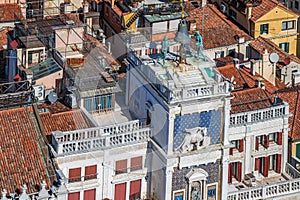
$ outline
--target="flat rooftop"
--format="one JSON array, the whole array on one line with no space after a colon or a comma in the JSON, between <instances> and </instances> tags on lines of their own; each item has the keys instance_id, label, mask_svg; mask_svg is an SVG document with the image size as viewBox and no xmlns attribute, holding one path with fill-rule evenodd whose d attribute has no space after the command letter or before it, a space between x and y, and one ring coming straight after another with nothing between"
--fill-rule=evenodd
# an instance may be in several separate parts
<instances>
[{"instance_id":1,"label":"flat rooftop","mask_svg":"<svg viewBox=\"0 0 300 200\"><path fill-rule=\"evenodd\" d=\"M206 85L215 83L214 78L215 73L216 73L213 69L214 63L206 58L206 60L200 57L192 56L186 56L186 62L182 63L179 62L179 56L169 53L166 58L165 62L160 58L160 54L150 55L144 55L140 57L143 63L148 66L151 71L162 84L171 89L174 88L190 87Z\"/></svg>"}]
</instances>

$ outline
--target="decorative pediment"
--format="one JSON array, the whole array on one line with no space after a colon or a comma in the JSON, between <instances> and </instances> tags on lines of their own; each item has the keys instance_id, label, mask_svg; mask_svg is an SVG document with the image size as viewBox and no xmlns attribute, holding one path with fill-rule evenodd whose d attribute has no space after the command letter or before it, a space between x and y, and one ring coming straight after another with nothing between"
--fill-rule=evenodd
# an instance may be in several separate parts
<instances>
[{"instance_id":1,"label":"decorative pediment","mask_svg":"<svg viewBox=\"0 0 300 200\"><path fill-rule=\"evenodd\" d=\"M187 173L186 177L189 181L190 183L194 181L205 180L207 179L208 175L208 174L204 169L200 168L194 168L192 169Z\"/></svg>"}]
</instances>

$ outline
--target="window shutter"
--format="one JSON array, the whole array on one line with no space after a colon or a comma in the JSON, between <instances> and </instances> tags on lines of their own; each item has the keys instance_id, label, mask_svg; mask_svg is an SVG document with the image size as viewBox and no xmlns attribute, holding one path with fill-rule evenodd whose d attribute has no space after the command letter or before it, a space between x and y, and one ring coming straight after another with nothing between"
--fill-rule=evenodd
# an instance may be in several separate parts
<instances>
[{"instance_id":1,"label":"window shutter","mask_svg":"<svg viewBox=\"0 0 300 200\"><path fill-rule=\"evenodd\" d=\"M232 183L232 178L231 169L232 165L230 162L228 165L228 183Z\"/></svg>"},{"instance_id":2,"label":"window shutter","mask_svg":"<svg viewBox=\"0 0 300 200\"><path fill-rule=\"evenodd\" d=\"M269 166L270 158L269 156L268 156L264 158L264 166L263 175L266 177L268 177Z\"/></svg>"},{"instance_id":3,"label":"window shutter","mask_svg":"<svg viewBox=\"0 0 300 200\"><path fill-rule=\"evenodd\" d=\"M239 141L239 152L243 152L244 148L244 141L245 140L241 139Z\"/></svg>"},{"instance_id":4,"label":"window shutter","mask_svg":"<svg viewBox=\"0 0 300 200\"><path fill-rule=\"evenodd\" d=\"M131 181L130 184L130 193L129 200L133 200L140 199L141 195L141 180L137 180L135 181Z\"/></svg>"},{"instance_id":5,"label":"window shutter","mask_svg":"<svg viewBox=\"0 0 300 200\"><path fill-rule=\"evenodd\" d=\"M276 173L280 173L281 171L281 154L277 154L276 165Z\"/></svg>"},{"instance_id":6,"label":"window shutter","mask_svg":"<svg viewBox=\"0 0 300 200\"><path fill-rule=\"evenodd\" d=\"M80 200L80 192L76 192L72 193L69 193L68 196L68 200Z\"/></svg>"},{"instance_id":7,"label":"window shutter","mask_svg":"<svg viewBox=\"0 0 300 200\"><path fill-rule=\"evenodd\" d=\"M96 196L96 189L90 189L92 190L88 190L84 191L84 200L95 200Z\"/></svg>"},{"instance_id":8,"label":"window shutter","mask_svg":"<svg viewBox=\"0 0 300 200\"><path fill-rule=\"evenodd\" d=\"M287 41L286 46L286 48L285 50L288 54L289 52L289 43Z\"/></svg>"},{"instance_id":9,"label":"window shutter","mask_svg":"<svg viewBox=\"0 0 300 200\"><path fill-rule=\"evenodd\" d=\"M125 159L126 160L121 160L116 162L116 172L115 172L116 174L125 173L127 172L127 160Z\"/></svg>"},{"instance_id":10,"label":"window shutter","mask_svg":"<svg viewBox=\"0 0 300 200\"><path fill-rule=\"evenodd\" d=\"M265 135L264 138L265 136L264 147L267 148L269 147L269 135Z\"/></svg>"},{"instance_id":11,"label":"window shutter","mask_svg":"<svg viewBox=\"0 0 300 200\"><path fill-rule=\"evenodd\" d=\"M233 155L233 148L230 148L229 151L229 155Z\"/></svg>"},{"instance_id":12,"label":"window shutter","mask_svg":"<svg viewBox=\"0 0 300 200\"><path fill-rule=\"evenodd\" d=\"M243 163L239 162L237 164L238 170L237 174L238 172L238 177L237 178L239 182L241 182L242 172L242 164Z\"/></svg>"},{"instance_id":13,"label":"window shutter","mask_svg":"<svg viewBox=\"0 0 300 200\"><path fill-rule=\"evenodd\" d=\"M264 24L260 25L260 34L263 34L264 32L264 25L262 25Z\"/></svg>"},{"instance_id":14,"label":"window shutter","mask_svg":"<svg viewBox=\"0 0 300 200\"><path fill-rule=\"evenodd\" d=\"M115 187L114 200L126 200L126 183L121 183L123 184L116 184Z\"/></svg>"},{"instance_id":15,"label":"window shutter","mask_svg":"<svg viewBox=\"0 0 300 200\"><path fill-rule=\"evenodd\" d=\"M97 165L92 165L94 166L89 166L85 167L85 180L92 179L98 178L97 177Z\"/></svg>"},{"instance_id":16,"label":"window shutter","mask_svg":"<svg viewBox=\"0 0 300 200\"><path fill-rule=\"evenodd\" d=\"M72 169L69 169L69 182L72 182L81 181L81 168L76 168Z\"/></svg>"},{"instance_id":17,"label":"window shutter","mask_svg":"<svg viewBox=\"0 0 300 200\"><path fill-rule=\"evenodd\" d=\"M255 147L256 150L259 150L259 138L260 137L256 136L256 140Z\"/></svg>"},{"instance_id":18,"label":"window shutter","mask_svg":"<svg viewBox=\"0 0 300 200\"><path fill-rule=\"evenodd\" d=\"M138 156L140 157L131 158L131 171L138 170L138 169L142 169L142 156Z\"/></svg>"},{"instance_id":19,"label":"window shutter","mask_svg":"<svg viewBox=\"0 0 300 200\"><path fill-rule=\"evenodd\" d=\"M278 145L282 145L282 132L278 132L277 135L278 133L277 138L277 143Z\"/></svg>"},{"instance_id":20,"label":"window shutter","mask_svg":"<svg viewBox=\"0 0 300 200\"><path fill-rule=\"evenodd\" d=\"M259 170L260 168L260 159L259 158L255 158L255 170Z\"/></svg>"}]
</instances>

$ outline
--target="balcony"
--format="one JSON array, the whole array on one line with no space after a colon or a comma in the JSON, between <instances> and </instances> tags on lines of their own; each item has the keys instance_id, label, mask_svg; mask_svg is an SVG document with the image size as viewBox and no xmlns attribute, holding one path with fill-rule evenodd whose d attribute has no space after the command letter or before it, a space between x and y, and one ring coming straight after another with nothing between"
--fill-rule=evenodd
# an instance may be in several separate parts
<instances>
[{"instance_id":1,"label":"balcony","mask_svg":"<svg viewBox=\"0 0 300 200\"><path fill-rule=\"evenodd\" d=\"M253 123L260 122L273 119L282 117L290 112L288 112L288 107L285 102L284 104L280 105L264 109L261 109L253 111L246 112L234 114L233 113L230 117L230 127L240 126Z\"/></svg>"},{"instance_id":2,"label":"balcony","mask_svg":"<svg viewBox=\"0 0 300 200\"><path fill-rule=\"evenodd\" d=\"M69 154L83 153L92 151L101 150L122 146L139 143L147 141L150 134L150 127L145 126L140 123L138 119L133 121L131 121L114 125L86 129L73 131L65 132L58 131L52 132L52 145L55 152L56 156L71 155Z\"/></svg>"},{"instance_id":3,"label":"balcony","mask_svg":"<svg viewBox=\"0 0 300 200\"><path fill-rule=\"evenodd\" d=\"M283 177L282 176L267 178L262 179L263 183L264 184L257 184L261 186L255 187L244 188L237 191L233 191L229 192L227 196L227 200L233 200L256 199L261 199L284 197L295 195L295 194L300 192L300 173L291 166L292 165L287 164L286 167L286 172L290 177L297 178L295 179L282 181Z\"/></svg>"}]
</instances>

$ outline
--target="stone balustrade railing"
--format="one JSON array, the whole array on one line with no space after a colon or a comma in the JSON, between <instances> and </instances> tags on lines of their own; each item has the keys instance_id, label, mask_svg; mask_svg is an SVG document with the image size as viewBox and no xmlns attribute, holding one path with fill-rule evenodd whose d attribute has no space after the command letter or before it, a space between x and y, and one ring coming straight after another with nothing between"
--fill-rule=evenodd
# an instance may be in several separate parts
<instances>
[{"instance_id":1,"label":"stone balustrade railing","mask_svg":"<svg viewBox=\"0 0 300 200\"><path fill-rule=\"evenodd\" d=\"M243 189L238 190L240 191L229 192L227 196L227 200L248 200L274 198L282 196L293 195L300 192L300 173L290 165L287 163L286 169L286 173L290 175L294 179L276 183L262 186L260 187L255 187Z\"/></svg>"},{"instance_id":2,"label":"stone balustrade railing","mask_svg":"<svg viewBox=\"0 0 300 200\"><path fill-rule=\"evenodd\" d=\"M261 121L269 120L274 118L278 118L283 116L289 113L288 111L288 107L285 102L283 104L275 106L273 106L269 108L261 109L253 111L243 112L244 113L231 114L230 119L230 126L238 126L253 123Z\"/></svg>"},{"instance_id":3,"label":"stone balustrade railing","mask_svg":"<svg viewBox=\"0 0 300 200\"><path fill-rule=\"evenodd\" d=\"M92 128L80 130L65 132L53 132L52 135L53 138L52 143L53 148L55 151L57 156L82 152L85 152L97 150L106 149L114 147L127 145L147 141L150 135L150 128L148 127L142 126L138 120L132 121L115 125L109 126Z\"/></svg>"}]
</instances>

